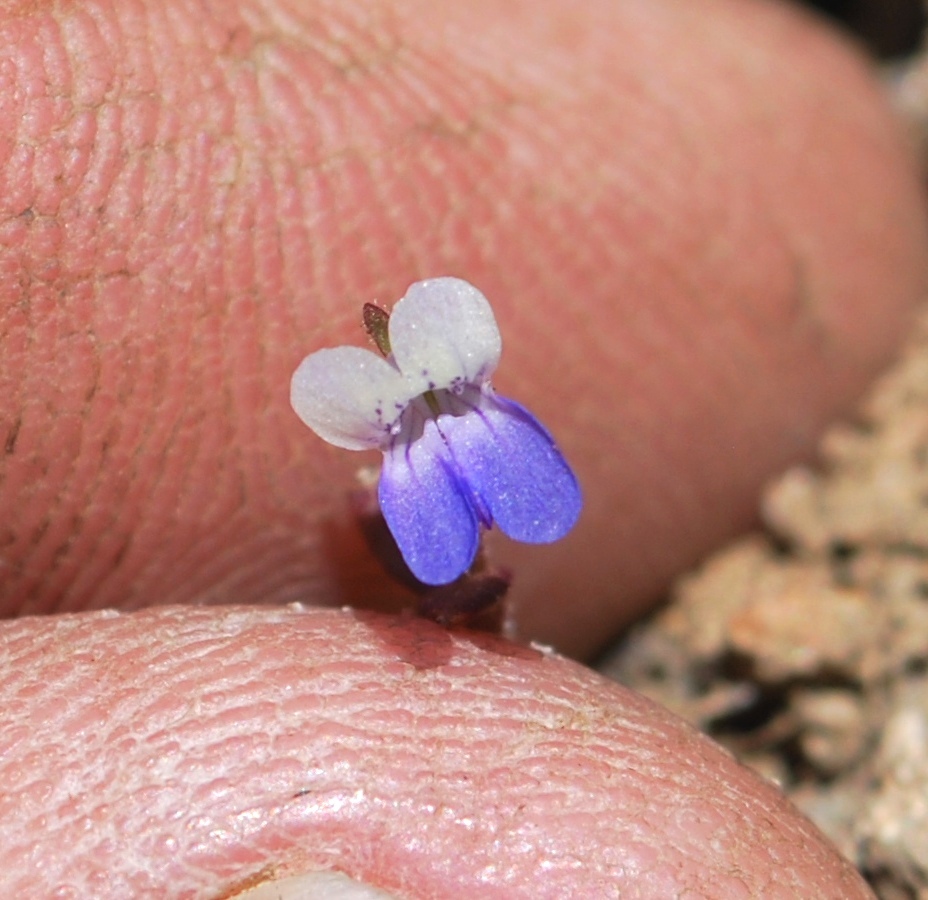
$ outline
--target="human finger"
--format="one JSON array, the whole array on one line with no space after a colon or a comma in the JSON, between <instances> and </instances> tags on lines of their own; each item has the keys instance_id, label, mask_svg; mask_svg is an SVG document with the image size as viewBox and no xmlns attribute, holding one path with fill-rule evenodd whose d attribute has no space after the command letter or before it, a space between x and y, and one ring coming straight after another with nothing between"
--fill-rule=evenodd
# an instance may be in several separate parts
<instances>
[{"instance_id":1,"label":"human finger","mask_svg":"<svg viewBox=\"0 0 928 900\"><path fill-rule=\"evenodd\" d=\"M174 602L358 602L390 594L357 529L348 498L361 457L325 446L301 426L286 402L290 373L303 355L318 346L357 341L359 307L366 300L393 301L418 277L456 273L479 285L496 307L506 344L497 385L538 414L561 443L585 487L586 507L575 533L553 548L495 546L496 559L515 571L513 598L521 630L575 653L589 652L654 599L671 574L750 519L756 489L770 472L808 451L821 425L851 399L894 346L925 280L922 193L884 100L859 58L825 29L785 6L717 0L698 6L673 0L452 5L238 2L204 9L169 0L132 4L95 0L75 6L25 5L0 16L0 56L6 61L0 168L2 300L0 508L4 509L0 610L7 614Z\"/></svg>"},{"instance_id":2,"label":"human finger","mask_svg":"<svg viewBox=\"0 0 928 900\"><path fill-rule=\"evenodd\" d=\"M667 897L864 898L872 896L852 868L776 790L669 712L562 657L475 633L450 632L422 620L321 609L164 607L133 614L104 613L24 618L0 626L0 704L5 712L0 767L0 884L6 897L227 897L265 880L333 870L401 897Z\"/></svg>"}]
</instances>

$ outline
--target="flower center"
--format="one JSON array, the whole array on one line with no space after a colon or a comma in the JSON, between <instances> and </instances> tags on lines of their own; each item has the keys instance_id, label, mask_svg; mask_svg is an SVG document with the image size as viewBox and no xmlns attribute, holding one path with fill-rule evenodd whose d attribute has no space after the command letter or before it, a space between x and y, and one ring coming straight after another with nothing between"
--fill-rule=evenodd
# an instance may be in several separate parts
<instances>
[{"instance_id":1,"label":"flower center","mask_svg":"<svg viewBox=\"0 0 928 900\"><path fill-rule=\"evenodd\" d=\"M439 416L442 411L435 390L430 390L421 395L421 397L425 402L435 417Z\"/></svg>"},{"instance_id":2,"label":"flower center","mask_svg":"<svg viewBox=\"0 0 928 900\"><path fill-rule=\"evenodd\" d=\"M394 444L397 440L412 443L422 436L426 421L435 420L444 415L459 417L472 412L481 405L483 390L475 385L456 385L450 388L434 388L426 391L411 400L390 429Z\"/></svg>"}]
</instances>

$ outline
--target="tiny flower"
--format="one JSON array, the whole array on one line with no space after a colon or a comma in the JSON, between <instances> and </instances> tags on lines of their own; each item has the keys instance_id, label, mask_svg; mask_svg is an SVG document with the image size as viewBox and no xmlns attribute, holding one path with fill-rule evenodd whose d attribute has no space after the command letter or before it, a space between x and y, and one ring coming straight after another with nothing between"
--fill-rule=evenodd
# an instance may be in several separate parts
<instances>
[{"instance_id":1,"label":"tiny flower","mask_svg":"<svg viewBox=\"0 0 928 900\"><path fill-rule=\"evenodd\" d=\"M351 450L380 449L384 456L378 491L381 511L411 572L423 583L435 585L452 582L470 568L479 546L481 526L497 525L514 540L541 544L562 538L577 521L582 501L577 481L546 429L522 406L497 394L489 383L501 354L501 338L489 301L471 284L451 276L414 283L378 328L385 357L363 348L348 346L319 350L302 361L291 381L291 404L304 423L329 443ZM365 318L380 319L379 312L366 311Z\"/></svg>"}]
</instances>

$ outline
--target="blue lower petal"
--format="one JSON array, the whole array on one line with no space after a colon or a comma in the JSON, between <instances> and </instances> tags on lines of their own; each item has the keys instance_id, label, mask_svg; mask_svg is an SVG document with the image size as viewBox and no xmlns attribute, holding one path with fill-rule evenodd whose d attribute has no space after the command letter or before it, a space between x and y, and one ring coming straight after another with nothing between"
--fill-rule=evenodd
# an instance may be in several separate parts
<instances>
[{"instance_id":1,"label":"blue lower petal","mask_svg":"<svg viewBox=\"0 0 928 900\"><path fill-rule=\"evenodd\" d=\"M576 478L545 428L522 406L498 395L483 397L478 407L463 415L439 417L439 427L451 452L460 479L464 480L501 529L512 538L528 543L547 543L563 537L576 523L582 504L582 497Z\"/></svg>"},{"instance_id":2,"label":"blue lower petal","mask_svg":"<svg viewBox=\"0 0 928 900\"><path fill-rule=\"evenodd\" d=\"M427 420L422 435L412 442L399 441L385 452L379 487L379 501L383 515L409 568L418 579L427 584L444 584L453 581L469 568L477 552L479 540L478 518L467 485L461 481L434 420Z\"/></svg>"}]
</instances>

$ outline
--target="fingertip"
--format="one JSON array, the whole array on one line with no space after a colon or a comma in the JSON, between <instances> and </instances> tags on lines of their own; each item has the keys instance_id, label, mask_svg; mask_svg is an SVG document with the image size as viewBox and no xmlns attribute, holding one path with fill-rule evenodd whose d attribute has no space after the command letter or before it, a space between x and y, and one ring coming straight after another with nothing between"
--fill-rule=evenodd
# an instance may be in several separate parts
<instances>
[{"instance_id":1,"label":"fingertip","mask_svg":"<svg viewBox=\"0 0 928 900\"><path fill-rule=\"evenodd\" d=\"M0 631L0 694L11 740L0 757L3 815L0 819L0 884L9 896L91 892L97 897L214 895L268 878L331 870L401 896L597 897L710 896L767 896L772 884L786 896L862 898L870 895L852 868L779 793L668 712L550 651L515 645L487 635L446 630L424 620L331 610L164 607L134 614L87 614L8 621Z\"/></svg>"}]
</instances>

